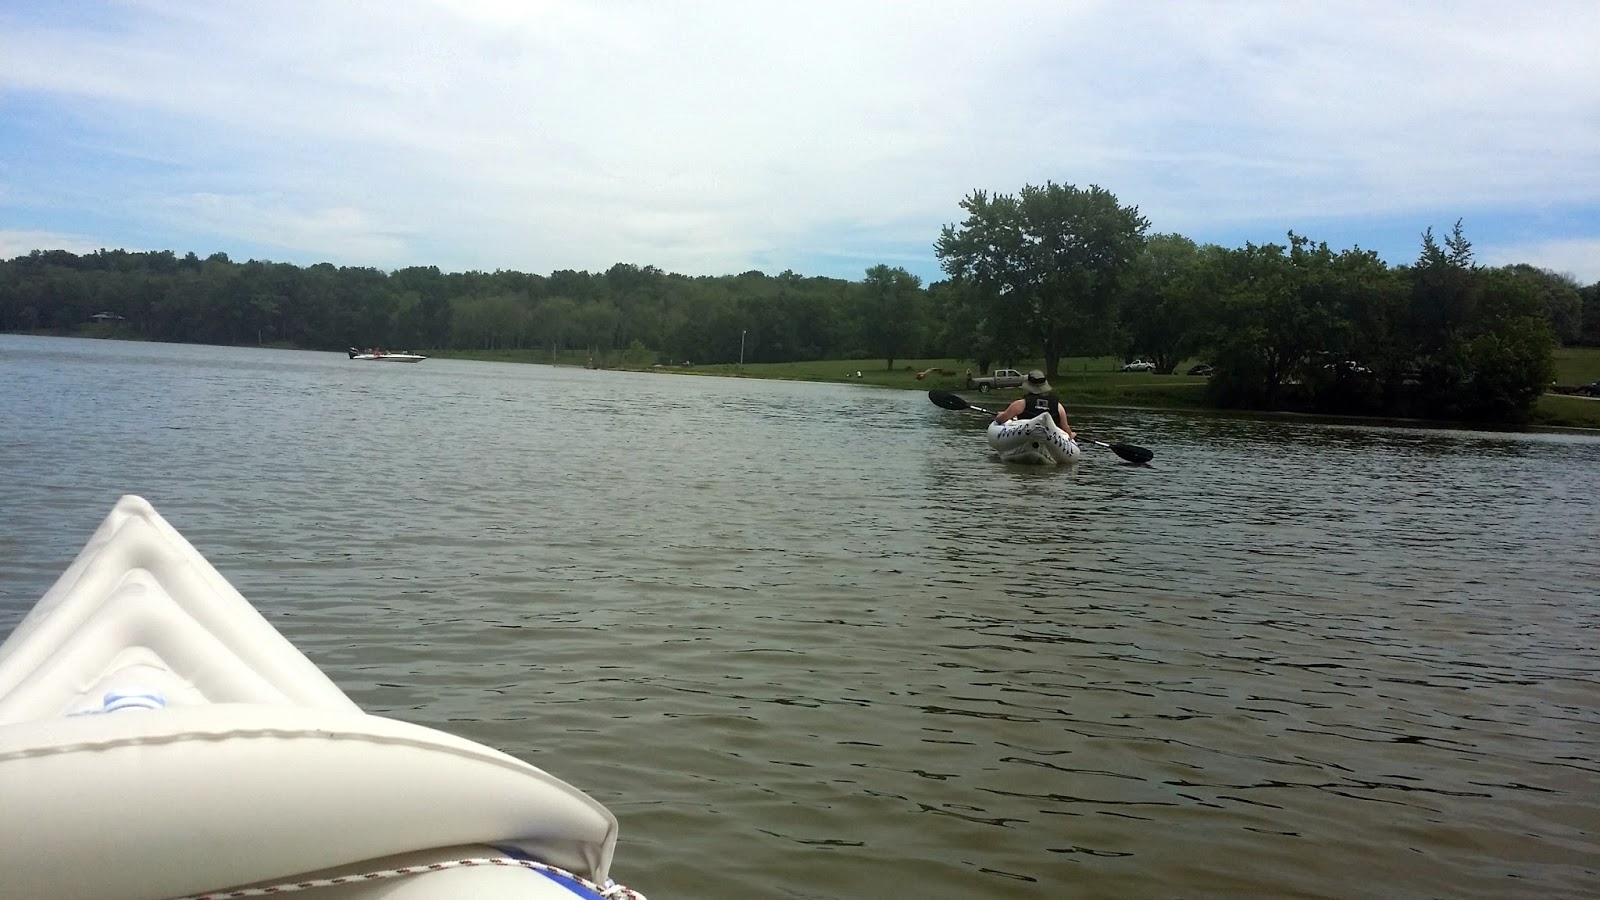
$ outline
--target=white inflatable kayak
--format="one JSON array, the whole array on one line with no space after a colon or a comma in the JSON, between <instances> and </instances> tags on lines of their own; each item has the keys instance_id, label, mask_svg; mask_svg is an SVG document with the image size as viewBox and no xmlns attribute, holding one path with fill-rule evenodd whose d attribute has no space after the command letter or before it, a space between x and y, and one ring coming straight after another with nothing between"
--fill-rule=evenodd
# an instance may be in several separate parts
<instances>
[{"instance_id":1,"label":"white inflatable kayak","mask_svg":"<svg viewBox=\"0 0 1600 900\"><path fill-rule=\"evenodd\" d=\"M988 442L1004 462L1052 465L1077 462L1082 454L1079 445L1058 426L1050 414L1044 413L1032 419L1013 419L1003 423L990 422L987 429Z\"/></svg>"},{"instance_id":2,"label":"white inflatable kayak","mask_svg":"<svg viewBox=\"0 0 1600 900\"><path fill-rule=\"evenodd\" d=\"M154 900L188 896L247 897L297 890L311 900L363 898L510 898L639 897L606 879L617 836L617 819L597 801L529 763L448 733L364 713L266 620L141 497L122 497L73 563L0 647L0 893L10 900Z\"/></svg>"}]
</instances>

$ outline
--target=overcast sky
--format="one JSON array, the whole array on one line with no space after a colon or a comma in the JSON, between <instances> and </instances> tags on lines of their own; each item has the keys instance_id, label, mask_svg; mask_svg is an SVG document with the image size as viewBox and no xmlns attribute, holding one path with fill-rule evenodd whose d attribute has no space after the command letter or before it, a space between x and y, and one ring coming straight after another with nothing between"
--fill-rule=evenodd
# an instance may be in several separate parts
<instances>
[{"instance_id":1,"label":"overcast sky","mask_svg":"<svg viewBox=\"0 0 1600 900\"><path fill-rule=\"evenodd\" d=\"M42 249L149 248L311 264L525 271L602 270L619 261L699 276L758 270L859 279L874 264L901 266L929 281L942 277L931 245L974 188L1003 193L1046 181L1107 188L1163 231L1230 246L1283 241L1290 230L1337 248L1371 248L1393 264L1415 260L1424 228L1444 235L1459 218L1482 263L1524 262L1600 281L1600 3L1595 0L1204 2L761 0L425 0L216 2L7 0L0 8L0 258Z\"/></svg>"}]
</instances>

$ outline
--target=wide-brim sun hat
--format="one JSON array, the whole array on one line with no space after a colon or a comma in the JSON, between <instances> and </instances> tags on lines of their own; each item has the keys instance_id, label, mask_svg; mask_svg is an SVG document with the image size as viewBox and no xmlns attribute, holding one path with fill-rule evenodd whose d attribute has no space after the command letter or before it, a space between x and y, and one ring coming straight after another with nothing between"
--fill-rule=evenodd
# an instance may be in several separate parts
<instances>
[{"instance_id":1,"label":"wide-brim sun hat","mask_svg":"<svg viewBox=\"0 0 1600 900\"><path fill-rule=\"evenodd\" d=\"M1049 393L1051 389L1044 373L1039 370L1032 370L1028 375L1025 383L1025 387L1028 392L1038 394Z\"/></svg>"}]
</instances>

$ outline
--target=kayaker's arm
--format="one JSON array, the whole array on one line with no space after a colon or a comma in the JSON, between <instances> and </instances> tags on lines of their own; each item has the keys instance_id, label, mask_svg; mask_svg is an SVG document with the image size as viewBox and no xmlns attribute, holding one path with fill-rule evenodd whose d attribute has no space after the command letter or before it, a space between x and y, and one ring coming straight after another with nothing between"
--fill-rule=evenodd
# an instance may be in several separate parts
<instances>
[{"instance_id":1,"label":"kayaker's arm","mask_svg":"<svg viewBox=\"0 0 1600 900\"><path fill-rule=\"evenodd\" d=\"M995 417L995 423L1004 423L1014 418L1022 411L1024 400L1019 398L997 413Z\"/></svg>"},{"instance_id":2,"label":"kayaker's arm","mask_svg":"<svg viewBox=\"0 0 1600 900\"><path fill-rule=\"evenodd\" d=\"M1062 428L1067 434L1070 439L1076 440L1076 436L1075 432L1070 425L1064 406L1058 402L1056 405L1059 413L1059 418Z\"/></svg>"}]
</instances>

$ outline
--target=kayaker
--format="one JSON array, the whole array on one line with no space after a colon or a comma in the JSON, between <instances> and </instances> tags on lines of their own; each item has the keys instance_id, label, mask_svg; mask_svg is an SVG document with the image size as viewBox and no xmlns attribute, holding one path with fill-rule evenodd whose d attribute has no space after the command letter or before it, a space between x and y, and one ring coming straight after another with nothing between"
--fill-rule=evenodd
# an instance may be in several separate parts
<instances>
[{"instance_id":1,"label":"kayaker","mask_svg":"<svg viewBox=\"0 0 1600 900\"><path fill-rule=\"evenodd\" d=\"M1057 425L1072 438L1076 437L1069 425L1064 407L1054 393L1043 372L1036 369L1029 373L1024 384L1026 394L996 414L995 419L996 423L1003 423L1014 418L1030 419L1047 412L1052 415Z\"/></svg>"}]
</instances>

